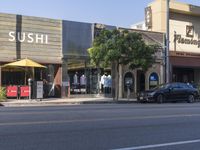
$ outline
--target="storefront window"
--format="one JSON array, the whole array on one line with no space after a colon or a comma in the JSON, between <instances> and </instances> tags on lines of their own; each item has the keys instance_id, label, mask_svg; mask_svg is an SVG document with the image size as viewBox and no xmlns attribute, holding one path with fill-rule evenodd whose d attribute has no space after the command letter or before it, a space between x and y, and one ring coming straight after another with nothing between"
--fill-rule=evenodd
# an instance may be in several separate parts
<instances>
[{"instance_id":1,"label":"storefront window","mask_svg":"<svg viewBox=\"0 0 200 150\"><path fill-rule=\"evenodd\" d=\"M21 69L9 68L10 69L5 68L3 69L2 70L2 85L25 85L25 79L26 81L25 75L25 71Z\"/></svg>"},{"instance_id":2,"label":"storefront window","mask_svg":"<svg viewBox=\"0 0 200 150\"><path fill-rule=\"evenodd\" d=\"M84 60L68 60L68 67L67 65L68 70L68 74L70 81L70 94L95 94L98 92L97 85L98 79L97 74L97 69L94 68L90 66L89 65L87 61L87 60L82 59Z\"/></svg>"},{"instance_id":3,"label":"storefront window","mask_svg":"<svg viewBox=\"0 0 200 150\"><path fill-rule=\"evenodd\" d=\"M153 72L155 73L151 73L149 77L149 89L151 89L157 86L158 86L159 82L159 78L157 73Z\"/></svg>"},{"instance_id":4,"label":"storefront window","mask_svg":"<svg viewBox=\"0 0 200 150\"><path fill-rule=\"evenodd\" d=\"M61 89L56 88L59 86L53 81L55 80L55 76L58 71L58 65L49 64L46 69L43 69L39 71L36 72L38 75L37 79L40 76L41 79L39 79L43 81L44 95L45 99L47 97L53 97L58 96L59 90Z\"/></svg>"},{"instance_id":5,"label":"storefront window","mask_svg":"<svg viewBox=\"0 0 200 150\"><path fill-rule=\"evenodd\" d=\"M130 88L130 91L133 92L134 86L134 77L132 73L131 72L127 72L124 77L124 91L127 91L127 88Z\"/></svg>"}]
</instances>

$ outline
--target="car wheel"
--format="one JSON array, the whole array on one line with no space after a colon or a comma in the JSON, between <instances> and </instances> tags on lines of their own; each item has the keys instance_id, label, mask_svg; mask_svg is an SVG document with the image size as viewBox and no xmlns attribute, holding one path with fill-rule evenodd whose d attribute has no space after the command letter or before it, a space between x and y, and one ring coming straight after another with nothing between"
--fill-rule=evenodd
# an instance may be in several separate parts
<instances>
[{"instance_id":1,"label":"car wheel","mask_svg":"<svg viewBox=\"0 0 200 150\"><path fill-rule=\"evenodd\" d=\"M164 99L164 96L161 94L157 96L157 103L163 103Z\"/></svg>"},{"instance_id":2,"label":"car wheel","mask_svg":"<svg viewBox=\"0 0 200 150\"><path fill-rule=\"evenodd\" d=\"M188 97L188 101L189 103L193 103L195 100L194 95L189 95Z\"/></svg>"}]
</instances>

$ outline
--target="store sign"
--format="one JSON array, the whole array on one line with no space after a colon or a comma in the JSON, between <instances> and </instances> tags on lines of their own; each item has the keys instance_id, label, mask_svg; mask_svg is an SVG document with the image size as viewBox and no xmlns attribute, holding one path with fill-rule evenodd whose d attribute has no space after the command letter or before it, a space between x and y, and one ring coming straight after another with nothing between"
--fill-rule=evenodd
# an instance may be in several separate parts
<instances>
[{"instance_id":1,"label":"store sign","mask_svg":"<svg viewBox=\"0 0 200 150\"><path fill-rule=\"evenodd\" d=\"M175 41L178 41L176 42L180 44L195 45L199 48L200 48L200 40L192 38L194 37L194 27L192 26L186 26L186 38L181 36L182 35L177 34L175 37Z\"/></svg>"},{"instance_id":2,"label":"store sign","mask_svg":"<svg viewBox=\"0 0 200 150\"><path fill-rule=\"evenodd\" d=\"M152 73L149 78L149 85L152 86L157 86L158 84L158 75L156 73Z\"/></svg>"},{"instance_id":3,"label":"store sign","mask_svg":"<svg viewBox=\"0 0 200 150\"><path fill-rule=\"evenodd\" d=\"M38 81L36 82L37 86L37 90L36 93L37 91L36 96L37 94L36 98L38 99L43 98L43 82L42 81Z\"/></svg>"},{"instance_id":4,"label":"store sign","mask_svg":"<svg viewBox=\"0 0 200 150\"><path fill-rule=\"evenodd\" d=\"M146 7L145 10L145 24L148 28L152 27L152 12L151 7Z\"/></svg>"},{"instance_id":5,"label":"store sign","mask_svg":"<svg viewBox=\"0 0 200 150\"><path fill-rule=\"evenodd\" d=\"M15 41L15 42L19 42L23 43L21 42L35 43L44 44L48 44L48 35L45 34L33 33L17 32L17 33L14 31L10 31L9 34L9 38L8 40L12 42Z\"/></svg>"},{"instance_id":6,"label":"store sign","mask_svg":"<svg viewBox=\"0 0 200 150\"><path fill-rule=\"evenodd\" d=\"M186 29L186 36L189 37L194 37L194 26L188 26L187 24Z\"/></svg>"}]
</instances>

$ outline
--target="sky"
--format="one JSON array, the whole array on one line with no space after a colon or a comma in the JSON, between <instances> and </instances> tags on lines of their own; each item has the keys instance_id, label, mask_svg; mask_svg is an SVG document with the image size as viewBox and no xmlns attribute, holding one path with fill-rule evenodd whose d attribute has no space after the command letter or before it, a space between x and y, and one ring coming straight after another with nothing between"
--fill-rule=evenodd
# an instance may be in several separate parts
<instances>
[{"instance_id":1,"label":"sky","mask_svg":"<svg viewBox=\"0 0 200 150\"><path fill-rule=\"evenodd\" d=\"M148 4L155 0L0 0L0 12L3 13L19 14L22 15L42 17L56 19L68 20L73 21L81 22L96 23L100 23L104 24L117 26L122 27L130 27L132 24L140 22L144 20L144 9ZM176 0L178 1L188 3L194 5L200 6L200 0Z\"/></svg>"}]
</instances>

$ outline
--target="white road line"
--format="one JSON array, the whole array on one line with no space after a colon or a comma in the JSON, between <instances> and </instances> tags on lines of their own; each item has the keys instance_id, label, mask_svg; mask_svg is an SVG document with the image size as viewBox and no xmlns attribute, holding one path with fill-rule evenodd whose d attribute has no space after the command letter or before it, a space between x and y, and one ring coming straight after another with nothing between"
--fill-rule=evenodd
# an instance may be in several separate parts
<instances>
[{"instance_id":1,"label":"white road line","mask_svg":"<svg viewBox=\"0 0 200 150\"><path fill-rule=\"evenodd\" d=\"M183 141L175 142L167 143L159 144L149 145L143 146L129 147L125 148L113 149L114 150L136 150L147 149L152 148L163 147L170 146L181 145L185 144L198 143L200 142L200 139L196 139L198 140Z\"/></svg>"}]
</instances>

